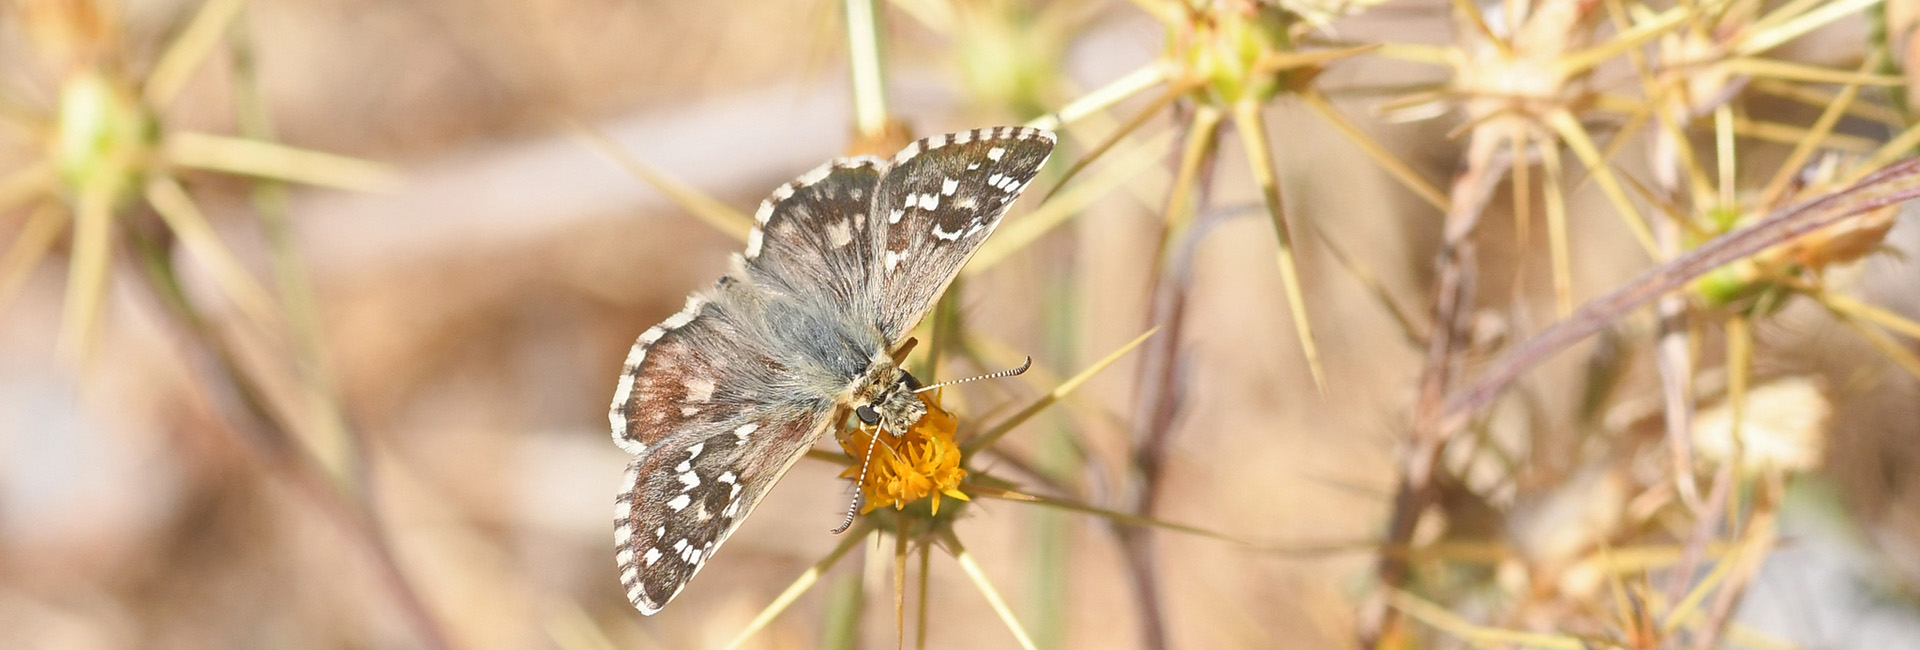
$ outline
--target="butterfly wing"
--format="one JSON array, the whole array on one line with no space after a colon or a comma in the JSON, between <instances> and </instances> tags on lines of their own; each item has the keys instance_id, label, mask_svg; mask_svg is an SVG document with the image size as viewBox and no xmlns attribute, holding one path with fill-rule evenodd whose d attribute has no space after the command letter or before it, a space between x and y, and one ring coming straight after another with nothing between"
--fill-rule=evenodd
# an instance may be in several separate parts
<instances>
[{"instance_id":1,"label":"butterfly wing","mask_svg":"<svg viewBox=\"0 0 1920 650\"><path fill-rule=\"evenodd\" d=\"M729 276L713 291L695 295L686 309L640 336L619 380L610 416L615 442L638 457L630 464L615 510L616 560L628 598L642 613L653 614L671 600L743 521L769 489L826 428L834 403L827 397L807 398L791 390L776 390L782 379L800 372L792 357L765 344L767 315L761 290L749 281Z\"/></svg>"},{"instance_id":2,"label":"butterfly wing","mask_svg":"<svg viewBox=\"0 0 1920 650\"><path fill-rule=\"evenodd\" d=\"M686 430L630 464L625 479L626 490L616 498L616 562L629 602L648 616L660 610L679 593L828 425L826 413L802 411L779 413L765 411L730 422Z\"/></svg>"},{"instance_id":3,"label":"butterfly wing","mask_svg":"<svg viewBox=\"0 0 1920 650\"><path fill-rule=\"evenodd\" d=\"M721 278L711 295L691 297L685 309L643 333L633 347L619 380L609 416L614 442L631 454L640 455L664 436L727 412L722 408L702 409L696 404L726 381L745 382L779 376L765 371L767 364L807 365L805 357L794 359L792 350L777 350L778 339L790 337L791 331L771 331L768 313L793 311L765 309L768 302L819 303L819 308L862 314L873 310L857 303L873 301L871 262L879 254L873 221L864 216L881 174L882 160L868 156L834 160L777 189L760 205L744 259L746 269ZM647 364L648 357L673 354L676 362ZM818 300L824 287L828 301ZM758 377L749 375L759 365Z\"/></svg>"},{"instance_id":4,"label":"butterfly wing","mask_svg":"<svg viewBox=\"0 0 1920 650\"><path fill-rule=\"evenodd\" d=\"M869 155L831 161L776 189L759 207L744 257L749 270L765 289L795 296L812 296L824 289L835 306L844 312L870 308L870 270L879 253L874 246L876 224L866 213L882 173L884 162Z\"/></svg>"},{"instance_id":5,"label":"butterfly wing","mask_svg":"<svg viewBox=\"0 0 1920 650\"><path fill-rule=\"evenodd\" d=\"M1023 127L997 127L935 136L915 142L894 156L880 181L869 213L885 220L884 236L876 239L869 283L877 292L877 324L887 341L897 341L924 316L980 245L995 229L1010 206L1035 176L1052 151L1056 137L1048 131Z\"/></svg>"},{"instance_id":6,"label":"butterfly wing","mask_svg":"<svg viewBox=\"0 0 1920 650\"><path fill-rule=\"evenodd\" d=\"M835 397L885 344L869 328L857 328L845 314L872 312L869 286L874 222L863 215L882 172L879 158L863 157L833 161L775 190L759 210L742 266L690 301L685 309L639 337L621 374L609 415L614 441L634 456L616 506L616 560L628 598L644 614L657 612L676 595L751 512L764 495L829 426Z\"/></svg>"}]
</instances>

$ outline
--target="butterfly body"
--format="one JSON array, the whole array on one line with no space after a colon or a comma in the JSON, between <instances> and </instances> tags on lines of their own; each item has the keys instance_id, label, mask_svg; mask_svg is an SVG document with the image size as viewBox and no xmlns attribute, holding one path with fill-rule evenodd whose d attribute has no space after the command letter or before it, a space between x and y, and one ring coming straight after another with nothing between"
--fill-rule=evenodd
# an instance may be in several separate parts
<instances>
[{"instance_id":1,"label":"butterfly body","mask_svg":"<svg viewBox=\"0 0 1920 650\"><path fill-rule=\"evenodd\" d=\"M609 413L614 442L634 456L615 504L616 562L629 599L642 613L653 614L675 597L776 482L819 438L853 413L862 425L900 433L925 416L926 408L913 392L921 386L892 356L909 329L921 319L1051 153L1053 134L1017 126L940 135L916 142L888 160L862 156L835 160L779 188L761 206L745 252L713 288L691 295L685 309L640 335L622 370Z\"/></svg>"},{"instance_id":2,"label":"butterfly body","mask_svg":"<svg viewBox=\"0 0 1920 650\"><path fill-rule=\"evenodd\" d=\"M875 359L869 371L854 386L847 403L863 424L891 432L903 432L922 418L927 412L926 404L917 397L916 392L921 386L917 379L894 362L889 354Z\"/></svg>"}]
</instances>

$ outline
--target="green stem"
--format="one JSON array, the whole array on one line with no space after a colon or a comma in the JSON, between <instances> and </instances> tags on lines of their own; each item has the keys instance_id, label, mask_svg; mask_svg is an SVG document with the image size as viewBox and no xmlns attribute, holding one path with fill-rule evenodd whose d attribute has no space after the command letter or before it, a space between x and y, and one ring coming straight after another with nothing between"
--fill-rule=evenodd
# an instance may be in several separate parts
<instances>
[{"instance_id":1,"label":"green stem","mask_svg":"<svg viewBox=\"0 0 1920 650\"><path fill-rule=\"evenodd\" d=\"M852 650L858 646L865 599L865 577L861 571L845 571L832 580L826 591L826 602L820 648L827 650ZM863 544L867 553L867 560L870 564L879 554L872 553L873 544ZM878 535L877 531L864 537L870 540Z\"/></svg>"},{"instance_id":2,"label":"green stem","mask_svg":"<svg viewBox=\"0 0 1920 650\"><path fill-rule=\"evenodd\" d=\"M881 56L884 43L884 29L877 0L846 0L845 5L856 126L860 135L871 138L885 134L888 115L885 90L885 79Z\"/></svg>"}]
</instances>

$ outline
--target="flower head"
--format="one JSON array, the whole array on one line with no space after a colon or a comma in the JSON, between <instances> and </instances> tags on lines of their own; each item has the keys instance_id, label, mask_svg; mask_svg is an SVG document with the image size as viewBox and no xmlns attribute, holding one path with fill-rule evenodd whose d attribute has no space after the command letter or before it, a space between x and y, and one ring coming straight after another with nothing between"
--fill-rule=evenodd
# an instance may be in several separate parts
<instances>
[{"instance_id":1,"label":"flower head","mask_svg":"<svg viewBox=\"0 0 1920 650\"><path fill-rule=\"evenodd\" d=\"M855 459L868 459L863 478L861 465L856 464L841 474L842 478L861 481L858 487L865 499L863 514L881 507L890 506L900 509L915 501L931 497L930 510L937 515L942 495L965 501L971 500L958 488L968 473L960 467L962 453L952 438L958 423L954 415L941 409L936 400L921 395L929 411L919 421L901 433L862 429L857 429L839 439L843 449ZM869 452L877 437L880 447Z\"/></svg>"}]
</instances>

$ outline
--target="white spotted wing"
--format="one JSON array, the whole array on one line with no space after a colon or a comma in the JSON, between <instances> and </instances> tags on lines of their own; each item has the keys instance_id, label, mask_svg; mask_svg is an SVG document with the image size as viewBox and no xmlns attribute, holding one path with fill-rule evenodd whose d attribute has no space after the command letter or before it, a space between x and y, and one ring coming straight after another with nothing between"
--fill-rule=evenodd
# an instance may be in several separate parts
<instances>
[{"instance_id":1,"label":"white spotted wing","mask_svg":"<svg viewBox=\"0 0 1920 650\"><path fill-rule=\"evenodd\" d=\"M875 197L873 212L885 215L886 235L876 242L878 264L872 268L880 309L874 322L890 340L905 336L924 316L984 240L993 233L1015 199L1033 179L1052 151L1055 137L1050 132L1022 127L997 127L931 137L914 143L894 156Z\"/></svg>"}]
</instances>

